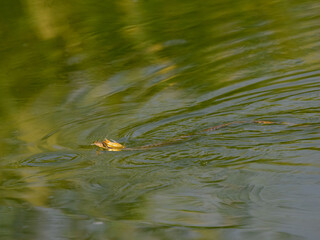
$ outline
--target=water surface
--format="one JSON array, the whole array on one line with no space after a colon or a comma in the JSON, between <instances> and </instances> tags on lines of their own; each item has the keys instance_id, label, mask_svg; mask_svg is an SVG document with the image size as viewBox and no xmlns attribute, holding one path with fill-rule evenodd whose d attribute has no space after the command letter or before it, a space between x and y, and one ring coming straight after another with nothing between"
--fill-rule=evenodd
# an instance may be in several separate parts
<instances>
[{"instance_id":1,"label":"water surface","mask_svg":"<svg viewBox=\"0 0 320 240\"><path fill-rule=\"evenodd\" d=\"M213 1L198 2L186 1L88 1L74 2L26 0L5 2L1 8L0 75L0 220L0 239L317 239L319 235L320 215L320 130L319 126L320 84L320 4L316 1ZM113 139L128 147L136 147L169 140L175 137L196 133L195 137L178 143L139 151L101 152L89 144L105 137ZM200 130L232 121L251 121L256 120L274 121L280 124L235 124L214 131L204 132Z\"/></svg>"}]
</instances>

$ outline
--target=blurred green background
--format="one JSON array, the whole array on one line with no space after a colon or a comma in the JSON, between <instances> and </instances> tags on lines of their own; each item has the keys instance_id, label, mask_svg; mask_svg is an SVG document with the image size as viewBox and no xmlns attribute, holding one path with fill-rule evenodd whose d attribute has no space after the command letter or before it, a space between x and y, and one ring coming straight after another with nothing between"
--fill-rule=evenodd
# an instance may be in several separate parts
<instances>
[{"instance_id":1,"label":"blurred green background","mask_svg":"<svg viewBox=\"0 0 320 240\"><path fill-rule=\"evenodd\" d=\"M319 161L320 49L320 3L314 0L294 1L279 0L269 1L169 1L157 0L153 1L131 0L111 1L3 0L0 11L0 239L279 239L318 239L320 219ZM162 141L224 123L238 121L264 120L293 123L289 125L238 125L203 134L186 142L140 151L106 152L98 154L90 144L105 137L114 139L129 147L141 146Z\"/></svg>"}]
</instances>

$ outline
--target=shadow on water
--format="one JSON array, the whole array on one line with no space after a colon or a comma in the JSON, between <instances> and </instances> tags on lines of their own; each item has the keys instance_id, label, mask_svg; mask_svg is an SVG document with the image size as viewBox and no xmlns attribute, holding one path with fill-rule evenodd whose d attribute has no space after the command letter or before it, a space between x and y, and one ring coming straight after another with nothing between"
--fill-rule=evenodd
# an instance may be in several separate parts
<instances>
[{"instance_id":1,"label":"shadow on water","mask_svg":"<svg viewBox=\"0 0 320 240\"><path fill-rule=\"evenodd\" d=\"M197 3L186 1L151 1L59 2L43 3L37 0L9 1L1 8L0 79L0 216L0 239L129 239L185 239L317 239L320 220L319 203L320 132L319 123L320 83L319 4L315 1L232 2L221 1ZM113 139L130 148L168 141L177 137L191 134L195 135L185 141L135 151L103 152L90 145L96 140ZM280 124L234 124L211 131L201 131L231 121L274 121Z\"/></svg>"}]
</instances>

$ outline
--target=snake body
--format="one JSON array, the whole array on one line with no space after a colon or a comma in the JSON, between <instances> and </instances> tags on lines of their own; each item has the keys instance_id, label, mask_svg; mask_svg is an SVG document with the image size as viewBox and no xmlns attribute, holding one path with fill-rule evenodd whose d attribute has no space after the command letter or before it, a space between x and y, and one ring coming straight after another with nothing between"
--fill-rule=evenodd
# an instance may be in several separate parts
<instances>
[{"instance_id":1,"label":"snake body","mask_svg":"<svg viewBox=\"0 0 320 240\"><path fill-rule=\"evenodd\" d=\"M217 130L234 124L245 124L249 123L256 124L278 124L293 125L297 125L292 123L284 122L279 122L267 121L259 120L256 120L252 121L235 121L222 124L205 129L189 135L182 135L178 137L173 138L169 140L156 143L152 144L145 145L132 148L128 148L121 144L117 142L106 139L102 141L97 141L92 144L97 146L101 149L109 151L125 151L142 150L155 148L164 146L169 145L183 141L195 136L204 132L208 132Z\"/></svg>"}]
</instances>

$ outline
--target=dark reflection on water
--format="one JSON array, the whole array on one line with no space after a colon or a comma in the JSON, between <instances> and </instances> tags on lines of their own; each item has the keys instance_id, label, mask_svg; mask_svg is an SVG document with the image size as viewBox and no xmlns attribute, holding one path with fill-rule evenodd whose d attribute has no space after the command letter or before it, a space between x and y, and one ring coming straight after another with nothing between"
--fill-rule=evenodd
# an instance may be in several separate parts
<instances>
[{"instance_id":1,"label":"dark reflection on water","mask_svg":"<svg viewBox=\"0 0 320 240\"><path fill-rule=\"evenodd\" d=\"M176 1L168 3L163 1L71 2L24 0L20 2L10 1L1 8L0 79L0 216L0 239L259 239L317 239L319 234L320 214L319 208L320 138L319 111L320 65L319 22L320 5L315 1L276 1L270 2L226 1L204 2ZM105 137L113 139L128 147L137 147L169 140L175 137L191 134L195 135L183 141L159 147L136 151L100 152L90 144ZM228 122L255 120L274 121L278 124L235 124L213 131L201 131Z\"/></svg>"}]
</instances>

